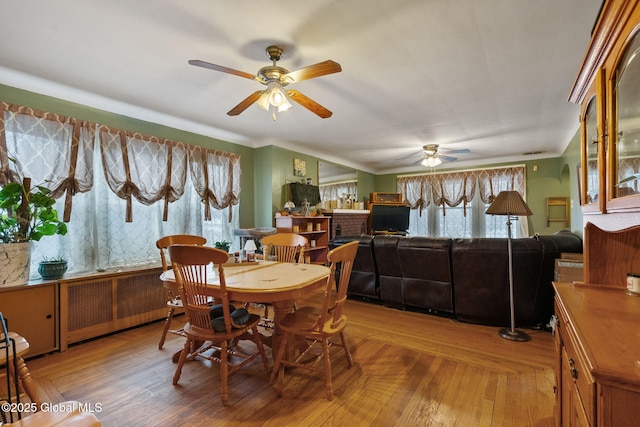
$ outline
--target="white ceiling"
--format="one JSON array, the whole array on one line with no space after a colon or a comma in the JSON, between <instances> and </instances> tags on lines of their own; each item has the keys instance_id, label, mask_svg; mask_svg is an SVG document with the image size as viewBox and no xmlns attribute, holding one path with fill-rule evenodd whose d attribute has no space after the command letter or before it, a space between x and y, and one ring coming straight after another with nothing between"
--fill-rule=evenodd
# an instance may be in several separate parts
<instances>
[{"instance_id":1,"label":"white ceiling","mask_svg":"<svg viewBox=\"0 0 640 427\"><path fill-rule=\"evenodd\" d=\"M566 101L581 64L602 0L153 0L1 0L3 21L0 27L0 83L249 146L276 145L377 174L420 171L418 154L424 144L435 143L450 149L470 149L470 153L456 155L458 160L440 167L472 167L484 164L560 156L577 130L579 107ZM273 121L268 113L253 105L236 118L225 113L254 91L265 88L256 81L189 65L189 59L198 59L251 73L270 63L264 50L269 44L280 44L286 51L278 65L292 70L330 59L342 64L342 72L289 85L331 110L334 116L323 120L297 104ZM543 152L523 158L523 152Z\"/></svg>"}]
</instances>

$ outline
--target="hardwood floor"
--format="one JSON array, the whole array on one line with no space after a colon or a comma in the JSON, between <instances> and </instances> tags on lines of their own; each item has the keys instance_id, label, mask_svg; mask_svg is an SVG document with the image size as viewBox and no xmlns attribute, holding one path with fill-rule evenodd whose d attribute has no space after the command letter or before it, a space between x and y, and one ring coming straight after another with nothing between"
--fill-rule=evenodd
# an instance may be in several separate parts
<instances>
[{"instance_id":1,"label":"hardwood floor","mask_svg":"<svg viewBox=\"0 0 640 427\"><path fill-rule=\"evenodd\" d=\"M229 406L223 407L220 400L218 367L204 361L186 362L178 387L171 384L176 365L171 360L171 355L182 347L182 338L169 334L163 350L156 348L163 324L158 322L70 347L67 351L26 361L32 376L38 381L44 401L76 400L102 409L96 414L106 426L206 425L261 426L490 426L554 426L553 336L545 331L528 331L533 338L530 342L518 343L500 339L497 328L466 324L426 314L406 312L364 302L349 300L346 307L349 323L347 330L355 365L348 369L342 352L334 347L332 357L334 401L326 401L323 375L291 370L286 372L283 398L278 398L261 363L256 361L231 376L229 382Z\"/></svg>"}]
</instances>

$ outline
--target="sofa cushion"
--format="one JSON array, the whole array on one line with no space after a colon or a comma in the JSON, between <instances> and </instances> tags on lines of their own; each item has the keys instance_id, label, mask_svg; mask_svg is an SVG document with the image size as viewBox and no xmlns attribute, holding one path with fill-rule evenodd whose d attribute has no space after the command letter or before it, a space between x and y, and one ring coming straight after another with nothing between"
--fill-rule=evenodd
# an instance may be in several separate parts
<instances>
[{"instance_id":1,"label":"sofa cushion","mask_svg":"<svg viewBox=\"0 0 640 427\"><path fill-rule=\"evenodd\" d=\"M339 236L329 243L329 248L332 249L346 243L353 241L359 241L358 249L354 261L347 291L348 295L354 295L379 301L379 293L378 276L373 251L373 236L366 235L360 236ZM339 274L339 265L335 275ZM337 286L338 280L335 281Z\"/></svg>"},{"instance_id":2,"label":"sofa cushion","mask_svg":"<svg viewBox=\"0 0 640 427\"><path fill-rule=\"evenodd\" d=\"M499 326L510 326L510 320L508 242L506 238L481 238L479 239L455 239L452 245L452 265L454 284L454 295L456 318L462 321ZM543 244L534 238L512 239L515 320L516 326L531 326L543 265Z\"/></svg>"},{"instance_id":3,"label":"sofa cushion","mask_svg":"<svg viewBox=\"0 0 640 427\"><path fill-rule=\"evenodd\" d=\"M398 240L398 256L401 268L403 304L415 307L426 308L432 310L453 313L453 290L451 266L451 239L445 238L411 237L404 237Z\"/></svg>"},{"instance_id":4,"label":"sofa cushion","mask_svg":"<svg viewBox=\"0 0 640 427\"><path fill-rule=\"evenodd\" d=\"M397 235L375 235L373 241L374 245L374 254L379 276L379 281L380 297L385 305L400 308L404 307L402 295L402 274L400 266L397 248L398 242L401 237Z\"/></svg>"}]
</instances>

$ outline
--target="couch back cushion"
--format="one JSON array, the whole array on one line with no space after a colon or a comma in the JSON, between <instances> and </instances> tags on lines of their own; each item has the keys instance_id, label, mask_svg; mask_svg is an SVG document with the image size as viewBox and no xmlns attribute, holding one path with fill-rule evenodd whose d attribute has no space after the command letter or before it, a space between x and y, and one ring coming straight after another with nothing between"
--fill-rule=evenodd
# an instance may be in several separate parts
<instances>
[{"instance_id":1,"label":"couch back cushion","mask_svg":"<svg viewBox=\"0 0 640 427\"><path fill-rule=\"evenodd\" d=\"M455 239L452 245L452 265L454 284L454 295L456 318L463 321L499 326L510 326L508 239L494 238L479 238L477 239ZM540 280L540 276L543 263L543 246L538 240L529 238L512 239L513 257L514 300L516 326L531 326Z\"/></svg>"},{"instance_id":2,"label":"couch back cushion","mask_svg":"<svg viewBox=\"0 0 640 427\"><path fill-rule=\"evenodd\" d=\"M385 305L395 307L403 307L402 289L401 285L402 281L402 274L400 266L397 248L398 242L401 237L397 235L377 235L373 237L374 256L379 276L379 281L380 297Z\"/></svg>"},{"instance_id":3,"label":"couch back cushion","mask_svg":"<svg viewBox=\"0 0 640 427\"><path fill-rule=\"evenodd\" d=\"M453 313L453 298L451 260L451 252L452 240L447 238L407 237L398 240L398 256L401 267L403 303L406 305Z\"/></svg>"},{"instance_id":4,"label":"couch back cushion","mask_svg":"<svg viewBox=\"0 0 640 427\"><path fill-rule=\"evenodd\" d=\"M332 249L343 244L353 241L358 241L359 243L350 278L347 293L350 295L355 295L372 299L379 300L379 291L377 270L373 252L373 236L366 235L360 236L339 236L329 243L329 247Z\"/></svg>"}]
</instances>

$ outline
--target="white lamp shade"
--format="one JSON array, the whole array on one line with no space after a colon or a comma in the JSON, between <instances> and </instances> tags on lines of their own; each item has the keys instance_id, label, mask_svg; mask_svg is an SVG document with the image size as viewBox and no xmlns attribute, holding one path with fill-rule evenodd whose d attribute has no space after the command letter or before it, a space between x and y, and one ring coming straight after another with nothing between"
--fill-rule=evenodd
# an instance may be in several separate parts
<instances>
[{"instance_id":1,"label":"white lamp shade","mask_svg":"<svg viewBox=\"0 0 640 427\"><path fill-rule=\"evenodd\" d=\"M253 251L257 250L257 247L254 240L252 239L250 239L246 241L244 248L245 251Z\"/></svg>"},{"instance_id":2,"label":"white lamp shade","mask_svg":"<svg viewBox=\"0 0 640 427\"><path fill-rule=\"evenodd\" d=\"M428 167L435 167L441 164L442 160L436 156L427 156L421 163L423 166Z\"/></svg>"}]
</instances>

